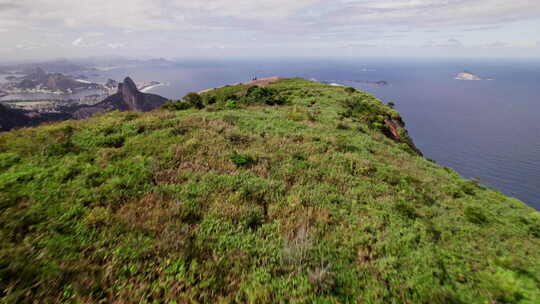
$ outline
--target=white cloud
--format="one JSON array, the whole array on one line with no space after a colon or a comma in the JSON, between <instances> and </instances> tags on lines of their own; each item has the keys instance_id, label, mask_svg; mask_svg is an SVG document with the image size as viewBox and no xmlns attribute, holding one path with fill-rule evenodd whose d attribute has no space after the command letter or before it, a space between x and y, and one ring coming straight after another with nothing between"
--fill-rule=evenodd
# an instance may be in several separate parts
<instances>
[{"instance_id":1,"label":"white cloud","mask_svg":"<svg viewBox=\"0 0 540 304\"><path fill-rule=\"evenodd\" d=\"M104 33L100 32L90 32L85 34L87 35L85 36L90 37L100 37L105 35Z\"/></svg>"},{"instance_id":2,"label":"white cloud","mask_svg":"<svg viewBox=\"0 0 540 304\"><path fill-rule=\"evenodd\" d=\"M413 24L420 26L461 25L477 25L540 18L540 1L522 0L417 0L406 1L378 0L357 1L342 0L346 7L340 7L330 12L327 16L332 19L332 22L349 24L354 23Z\"/></svg>"},{"instance_id":3,"label":"white cloud","mask_svg":"<svg viewBox=\"0 0 540 304\"><path fill-rule=\"evenodd\" d=\"M107 46L108 47L112 49L116 49L124 47L126 45L123 43L108 43Z\"/></svg>"},{"instance_id":4,"label":"white cloud","mask_svg":"<svg viewBox=\"0 0 540 304\"><path fill-rule=\"evenodd\" d=\"M452 47L475 45L487 45L501 40L508 41L509 45L535 45L537 41L537 30L540 25L540 1L533 0L309 0L115 0L0 0L0 31L4 45L28 44L28 40L37 44L47 43L51 46L50 54L54 55L53 45L63 45L67 54L114 51L129 44L131 52L150 52L157 55L196 52L201 48L208 49L226 45L226 50L243 49L260 49L268 45L285 50L319 47L339 49L343 45L375 48L390 45L423 46L427 40L432 45ZM516 44L513 40L518 38L530 42ZM65 37L79 37L73 41ZM447 37L458 37L455 41ZM401 37L395 33L405 33Z\"/></svg>"},{"instance_id":5,"label":"white cloud","mask_svg":"<svg viewBox=\"0 0 540 304\"><path fill-rule=\"evenodd\" d=\"M454 38L449 38L451 39L441 40L431 40L427 42L426 46L430 47L445 48L453 48L462 47L464 46L462 42Z\"/></svg>"},{"instance_id":6,"label":"white cloud","mask_svg":"<svg viewBox=\"0 0 540 304\"><path fill-rule=\"evenodd\" d=\"M35 43L26 41L25 42L15 45L15 49L25 51L38 49L48 46L45 44L39 43Z\"/></svg>"},{"instance_id":7,"label":"white cloud","mask_svg":"<svg viewBox=\"0 0 540 304\"><path fill-rule=\"evenodd\" d=\"M321 0L259 0L190 0L157 1L135 0L90 0L75 2L71 0L7 0L12 3L9 10L0 10L0 27L5 23L14 26L21 23L48 24L52 26L66 26L70 28L88 28L96 27L129 30L188 30L193 28L222 26L228 28L264 25L266 31L286 31L290 25L307 29L320 30L320 26L386 24L415 24L419 26L429 26L451 24L476 25L536 18L540 17L540 1L520 0L375 0L356 1L346 0L325 1Z\"/></svg>"},{"instance_id":8,"label":"white cloud","mask_svg":"<svg viewBox=\"0 0 540 304\"><path fill-rule=\"evenodd\" d=\"M83 43L83 39L84 38L80 37L76 39L72 42L72 45L76 47L81 45L82 41Z\"/></svg>"}]
</instances>

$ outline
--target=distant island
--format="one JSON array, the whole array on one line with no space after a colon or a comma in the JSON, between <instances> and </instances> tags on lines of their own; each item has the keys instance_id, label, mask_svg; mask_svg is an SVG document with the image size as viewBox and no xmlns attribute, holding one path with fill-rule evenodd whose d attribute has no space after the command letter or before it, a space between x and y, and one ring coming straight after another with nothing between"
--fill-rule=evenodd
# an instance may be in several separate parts
<instances>
[{"instance_id":1,"label":"distant island","mask_svg":"<svg viewBox=\"0 0 540 304\"><path fill-rule=\"evenodd\" d=\"M381 80L377 81L367 80L344 80L342 81L348 82L366 85L381 86L387 86L389 83L387 81ZM336 86L345 86L339 83L343 80L328 80L326 81L321 81L321 83L328 84Z\"/></svg>"},{"instance_id":2,"label":"distant island","mask_svg":"<svg viewBox=\"0 0 540 304\"><path fill-rule=\"evenodd\" d=\"M463 71L465 72L458 73L456 77L454 78L457 80L462 80L475 81L482 80L486 80L488 79L484 79L478 75L467 71Z\"/></svg>"},{"instance_id":3,"label":"distant island","mask_svg":"<svg viewBox=\"0 0 540 304\"><path fill-rule=\"evenodd\" d=\"M388 82L384 80L377 81L363 80L349 80L349 82L351 82L368 85L380 86L384 86L388 85Z\"/></svg>"}]
</instances>

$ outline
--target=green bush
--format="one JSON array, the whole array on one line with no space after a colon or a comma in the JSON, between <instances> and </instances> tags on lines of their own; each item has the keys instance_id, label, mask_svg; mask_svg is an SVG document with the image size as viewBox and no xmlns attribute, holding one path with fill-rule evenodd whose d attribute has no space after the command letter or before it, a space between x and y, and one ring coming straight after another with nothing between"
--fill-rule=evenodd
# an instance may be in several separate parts
<instances>
[{"instance_id":1,"label":"green bush","mask_svg":"<svg viewBox=\"0 0 540 304\"><path fill-rule=\"evenodd\" d=\"M104 137L99 141L98 145L102 147L117 148L119 148L123 146L125 141L125 137L122 135L113 135Z\"/></svg>"},{"instance_id":2,"label":"green bush","mask_svg":"<svg viewBox=\"0 0 540 304\"><path fill-rule=\"evenodd\" d=\"M351 94L355 93L357 90L355 88L351 87L348 87L344 89L346 93Z\"/></svg>"},{"instance_id":3,"label":"green bush","mask_svg":"<svg viewBox=\"0 0 540 304\"><path fill-rule=\"evenodd\" d=\"M106 225L110 219L111 215L110 212L107 208L101 207L97 207L93 209L92 209L86 217L84 221L87 226L94 228L104 225Z\"/></svg>"},{"instance_id":4,"label":"green bush","mask_svg":"<svg viewBox=\"0 0 540 304\"><path fill-rule=\"evenodd\" d=\"M463 192L464 193L468 195L474 195L476 194L477 184L473 181L468 181L461 184L461 189Z\"/></svg>"},{"instance_id":5,"label":"green bush","mask_svg":"<svg viewBox=\"0 0 540 304\"><path fill-rule=\"evenodd\" d=\"M398 202L400 203L395 204L394 209L401 215L407 218L412 219L414 219L419 216L418 215L416 212L415 208L414 208L408 204L402 202Z\"/></svg>"},{"instance_id":6,"label":"green bush","mask_svg":"<svg viewBox=\"0 0 540 304\"><path fill-rule=\"evenodd\" d=\"M20 158L20 157L18 154L14 153L0 153L0 169L7 169L18 162L19 162Z\"/></svg>"},{"instance_id":7,"label":"green bush","mask_svg":"<svg viewBox=\"0 0 540 304\"><path fill-rule=\"evenodd\" d=\"M199 94L194 92L190 92L181 99L192 107L197 109L201 109L204 108L203 100Z\"/></svg>"},{"instance_id":8,"label":"green bush","mask_svg":"<svg viewBox=\"0 0 540 304\"><path fill-rule=\"evenodd\" d=\"M238 101L234 99L230 99L226 101L225 106L229 109L237 109L238 107Z\"/></svg>"},{"instance_id":9,"label":"green bush","mask_svg":"<svg viewBox=\"0 0 540 304\"><path fill-rule=\"evenodd\" d=\"M476 224L483 224L487 222L488 221L487 217L480 208L476 207L470 207L470 206L465 208L464 213L466 219L470 222Z\"/></svg>"},{"instance_id":10,"label":"green bush","mask_svg":"<svg viewBox=\"0 0 540 304\"><path fill-rule=\"evenodd\" d=\"M256 86L252 86L248 88L246 93L245 98L248 104L261 103L269 105L283 104L282 100L278 96L275 90L263 87Z\"/></svg>"},{"instance_id":11,"label":"green bush","mask_svg":"<svg viewBox=\"0 0 540 304\"><path fill-rule=\"evenodd\" d=\"M192 106L190 103L180 100L178 101L169 101L163 105L162 104L162 108L172 111L177 111L186 110L192 108Z\"/></svg>"},{"instance_id":12,"label":"green bush","mask_svg":"<svg viewBox=\"0 0 540 304\"><path fill-rule=\"evenodd\" d=\"M254 163L254 159L251 156L243 154L239 154L236 152L232 152L234 153L230 155L230 160L238 167L243 167L248 166Z\"/></svg>"}]
</instances>

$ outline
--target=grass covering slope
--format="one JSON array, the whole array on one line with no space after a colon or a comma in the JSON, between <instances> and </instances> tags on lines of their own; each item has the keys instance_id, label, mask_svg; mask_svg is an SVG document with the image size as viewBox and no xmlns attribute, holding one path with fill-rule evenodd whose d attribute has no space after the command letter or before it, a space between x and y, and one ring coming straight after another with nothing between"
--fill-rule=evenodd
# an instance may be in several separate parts
<instances>
[{"instance_id":1,"label":"grass covering slope","mask_svg":"<svg viewBox=\"0 0 540 304\"><path fill-rule=\"evenodd\" d=\"M384 119L399 119L398 113L366 93L298 79L282 80L263 89L239 85L222 88L170 104L163 109L144 114L112 112L81 121L72 121L0 134L0 296L3 303L290 303L540 303L540 214L521 202L473 182L414 153L403 129L403 144L386 138Z\"/></svg>"}]
</instances>

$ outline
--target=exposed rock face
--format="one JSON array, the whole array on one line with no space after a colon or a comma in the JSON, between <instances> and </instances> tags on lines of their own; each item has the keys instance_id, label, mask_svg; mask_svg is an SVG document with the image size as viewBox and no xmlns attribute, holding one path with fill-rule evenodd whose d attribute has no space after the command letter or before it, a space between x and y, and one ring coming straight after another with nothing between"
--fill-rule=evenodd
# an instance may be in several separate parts
<instances>
[{"instance_id":1,"label":"exposed rock face","mask_svg":"<svg viewBox=\"0 0 540 304\"><path fill-rule=\"evenodd\" d=\"M119 105L126 108L121 110L139 111L148 111L152 109L150 105L146 104L146 101L143 94L137 88L135 84L131 78L126 77L123 83L119 83L118 88L118 94L120 94L124 102Z\"/></svg>"},{"instance_id":2,"label":"exposed rock face","mask_svg":"<svg viewBox=\"0 0 540 304\"><path fill-rule=\"evenodd\" d=\"M167 99L158 95L152 94L148 94L140 92L131 78L126 77L124 81L118 84L118 90L116 94L110 96L101 102L93 106L82 107L73 114L73 118L80 119L85 118L97 113L115 110L126 111L132 111L143 112L150 111L159 107L167 101Z\"/></svg>"},{"instance_id":3,"label":"exposed rock face","mask_svg":"<svg viewBox=\"0 0 540 304\"><path fill-rule=\"evenodd\" d=\"M414 152L421 156L423 155L421 151L416 147L410 137L409 137L405 128L404 122L400 119L387 119L383 122L385 122L386 129L382 131L387 137L397 142L404 143L408 145Z\"/></svg>"},{"instance_id":4,"label":"exposed rock face","mask_svg":"<svg viewBox=\"0 0 540 304\"><path fill-rule=\"evenodd\" d=\"M391 119L386 119L385 122L387 128L387 132L385 132L385 135L395 141L399 141L401 140L401 136L399 132L399 130L403 127L402 123L398 122L397 120Z\"/></svg>"}]
</instances>

